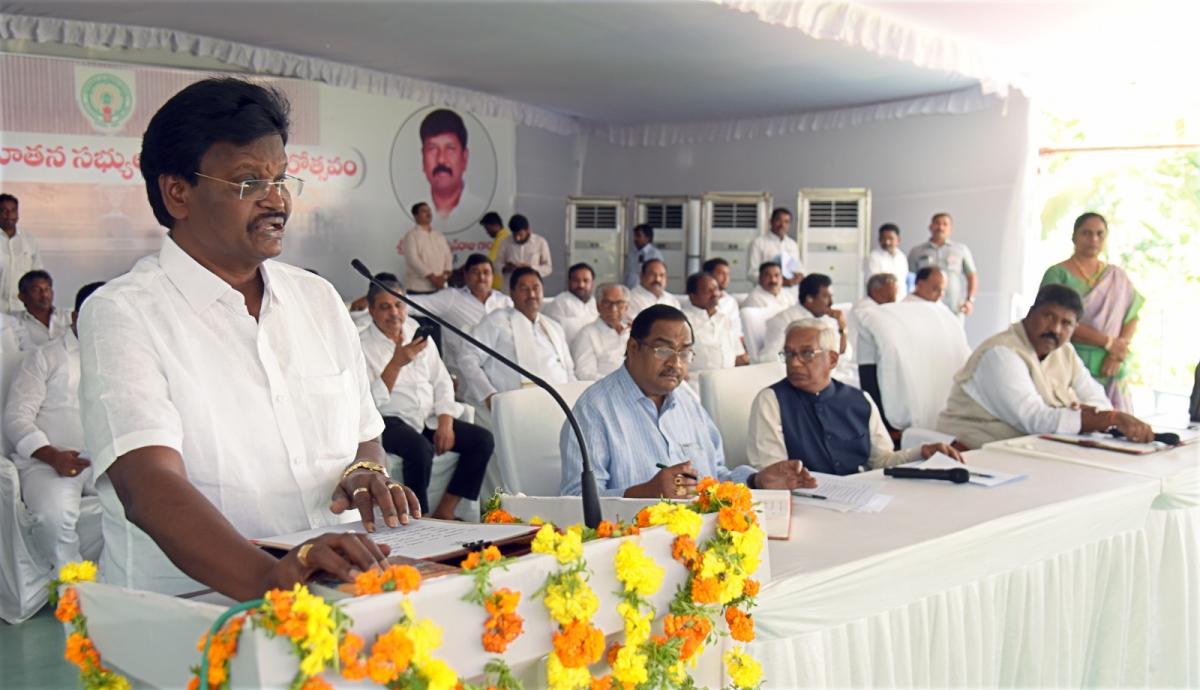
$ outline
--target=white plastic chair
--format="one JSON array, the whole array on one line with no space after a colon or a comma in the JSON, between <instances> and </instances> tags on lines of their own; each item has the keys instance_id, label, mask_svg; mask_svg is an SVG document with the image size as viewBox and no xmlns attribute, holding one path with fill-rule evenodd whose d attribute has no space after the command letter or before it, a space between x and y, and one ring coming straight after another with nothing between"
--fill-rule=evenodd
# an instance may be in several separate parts
<instances>
[{"instance_id":1,"label":"white plastic chair","mask_svg":"<svg viewBox=\"0 0 1200 690\"><path fill-rule=\"evenodd\" d=\"M427 491L427 498L430 510L436 508L446 490L456 468L459 457L457 452L449 452L433 457L430 481ZM469 521L478 521L480 514L480 501L460 500L455 512L456 516ZM394 477L403 483L403 459L400 455L387 454L389 470ZM463 412L458 418L462 422L473 423L475 410L469 405L463 405Z\"/></svg>"},{"instance_id":2,"label":"white plastic chair","mask_svg":"<svg viewBox=\"0 0 1200 690\"><path fill-rule=\"evenodd\" d=\"M786 366L781 362L776 361L735 368L703 371L700 376L700 391L701 403L715 423L723 441L726 465L731 468L747 463L748 427L751 405L756 395L763 389L781 380L786 374Z\"/></svg>"},{"instance_id":3,"label":"white plastic chair","mask_svg":"<svg viewBox=\"0 0 1200 690\"><path fill-rule=\"evenodd\" d=\"M860 342L868 342L874 351L880 394L887 419L897 429L913 429L907 434L909 447L938 438L933 430L938 416L945 406L955 376L971 354L961 323L948 309L937 303L900 302L864 311L859 319L863 332L859 334Z\"/></svg>"},{"instance_id":4,"label":"white plastic chair","mask_svg":"<svg viewBox=\"0 0 1200 690\"><path fill-rule=\"evenodd\" d=\"M528 387L523 389L499 393L492 398L492 421L496 444L495 456L489 466L484 485L485 495L489 495L500 486L508 493L520 492L532 496L556 496L560 495L561 461L559 449L559 435L565 416L551 396L540 388ZM556 390L571 407L592 382L572 382L555 385Z\"/></svg>"},{"instance_id":5,"label":"white plastic chair","mask_svg":"<svg viewBox=\"0 0 1200 690\"><path fill-rule=\"evenodd\" d=\"M760 352L766 335L766 325L771 316L779 312L767 307L745 307L740 309L740 318L742 323L744 341L748 356L751 362L757 362L766 360L766 354Z\"/></svg>"}]
</instances>

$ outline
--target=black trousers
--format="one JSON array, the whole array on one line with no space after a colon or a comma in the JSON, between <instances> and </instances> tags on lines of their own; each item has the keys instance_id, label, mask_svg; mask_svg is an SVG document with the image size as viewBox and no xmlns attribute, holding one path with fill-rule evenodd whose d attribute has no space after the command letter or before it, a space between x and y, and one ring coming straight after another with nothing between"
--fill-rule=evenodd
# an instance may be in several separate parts
<instances>
[{"instance_id":1,"label":"black trousers","mask_svg":"<svg viewBox=\"0 0 1200 690\"><path fill-rule=\"evenodd\" d=\"M418 497L423 514L429 513L428 492L435 452L433 443L434 431L427 428L420 432L415 430L400 418L384 416L385 428L382 435L383 448L389 453L401 456L404 482ZM451 450L459 454L459 460L447 488L448 493L470 500L478 499L487 465L493 453L494 441L491 432L479 426L454 419L453 424L455 443Z\"/></svg>"}]
</instances>

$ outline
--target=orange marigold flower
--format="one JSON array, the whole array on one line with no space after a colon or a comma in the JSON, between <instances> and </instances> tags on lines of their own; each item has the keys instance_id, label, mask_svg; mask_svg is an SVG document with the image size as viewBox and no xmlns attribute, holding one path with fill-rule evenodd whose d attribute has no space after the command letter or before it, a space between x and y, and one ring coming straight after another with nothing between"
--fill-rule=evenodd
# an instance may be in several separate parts
<instances>
[{"instance_id":1,"label":"orange marigold flower","mask_svg":"<svg viewBox=\"0 0 1200 690\"><path fill-rule=\"evenodd\" d=\"M554 649L564 667L571 668L580 668L591 664L598 660L604 651L604 637L601 631L585 621L575 619L560 631L553 634L553 643Z\"/></svg>"},{"instance_id":2,"label":"orange marigold flower","mask_svg":"<svg viewBox=\"0 0 1200 690\"><path fill-rule=\"evenodd\" d=\"M517 607L521 596L520 592L516 592L507 588L501 588L493 591L484 601L485 610L492 616L515 613Z\"/></svg>"},{"instance_id":3,"label":"orange marigold flower","mask_svg":"<svg viewBox=\"0 0 1200 690\"><path fill-rule=\"evenodd\" d=\"M383 573L379 570L374 568L363 572L355 578L354 585L354 591L356 596L358 596L382 593L383 579Z\"/></svg>"},{"instance_id":4,"label":"orange marigold flower","mask_svg":"<svg viewBox=\"0 0 1200 690\"><path fill-rule=\"evenodd\" d=\"M747 578L744 582L743 589L743 594L750 597L757 596L760 590L760 583L756 580Z\"/></svg>"},{"instance_id":5,"label":"orange marigold flower","mask_svg":"<svg viewBox=\"0 0 1200 690\"><path fill-rule=\"evenodd\" d=\"M325 680L317 676L310 676L301 687L301 690L332 690L332 686Z\"/></svg>"},{"instance_id":6,"label":"orange marigold flower","mask_svg":"<svg viewBox=\"0 0 1200 690\"><path fill-rule=\"evenodd\" d=\"M518 522L517 518L501 508L495 510L488 513L484 518L484 523L495 524L512 524Z\"/></svg>"},{"instance_id":7,"label":"orange marigold flower","mask_svg":"<svg viewBox=\"0 0 1200 690\"><path fill-rule=\"evenodd\" d=\"M692 597L694 602L700 604L708 604L717 603L720 599L720 582L715 578L695 577L692 581Z\"/></svg>"},{"instance_id":8,"label":"orange marigold flower","mask_svg":"<svg viewBox=\"0 0 1200 690\"><path fill-rule=\"evenodd\" d=\"M497 653L501 653L505 651L510 643L516 639L523 631L523 618L514 614L502 614L492 616L485 624L485 631L482 636L482 644L486 651Z\"/></svg>"},{"instance_id":9,"label":"orange marigold flower","mask_svg":"<svg viewBox=\"0 0 1200 690\"><path fill-rule=\"evenodd\" d=\"M611 666L615 663L617 656L623 645L618 642L614 642L608 649L605 657L608 664Z\"/></svg>"},{"instance_id":10,"label":"orange marigold flower","mask_svg":"<svg viewBox=\"0 0 1200 690\"><path fill-rule=\"evenodd\" d=\"M75 619L79 614L79 603L77 590L73 587L66 589L60 598L55 611L55 616L60 622L67 623Z\"/></svg>"},{"instance_id":11,"label":"orange marigold flower","mask_svg":"<svg viewBox=\"0 0 1200 690\"><path fill-rule=\"evenodd\" d=\"M387 589L387 583L394 585L394 590L404 593L409 593L420 588L421 580L421 576L419 572L415 567L407 565L390 565L385 572L385 589Z\"/></svg>"},{"instance_id":12,"label":"orange marigold flower","mask_svg":"<svg viewBox=\"0 0 1200 690\"><path fill-rule=\"evenodd\" d=\"M486 562L498 562L502 557L500 550L495 545L488 545L483 551L483 557Z\"/></svg>"},{"instance_id":13,"label":"orange marigold flower","mask_svg":"<svg viewBox=\"0 0 1200 690\"><path fill-rule=\"evenodd\" d=\"M638 512L636 518L636 522L637 526L642 528L651 527L649 508L644 508Z\"/></svg>"},{"instance_id":14,"label":"orange marigold flower","mask_svg":"<svg viewBox=\"0 0 1200 690\"><path fill-rule=\"evenodd\" d=\"M693 615L683 615L677 616L669 614L663 618L664 631L668 636L683 639L683 644L680 651L680 658L687 661L696 654L711 631L711 624L707 618Z\"/></svg>"},{"instance_id":15,"label":"orange marigold flower","mask_svg":"<svg viewBox=\"0 0 1200 690\"><path fill-rule=\"evenodd\" d=\"M721 528L729 531L744 532L749 529L752 523L753 513L740 512L730 508L721 508L718 513L718 523Z\"/></svg>"},{"instance_id":16,"label":"orange marigold flower","mask_svg":"<svg viewBox=\"0 0 1200 690\"><path fill-rule=\"evenodd\" d=\"M91 667L99 667L99 657L89 639L80 633L74 632L67 638L64 658L84 671Z\"/></svg>"},{"instance_id":17,"label":"orange marigold flower","mask_svg":"<svg viewBox=\"0 0 1200 690\"><path fill-rule=\"evenodd\" d=\"M743 485L730 482L722 482L717 487L715 494L716 499L723 505L743 513L751 511L752 507L752 496L749 490Z\"/></svg>"},{"instance_id":18,"label":"orange marigold flower","mask_svg":"<svg viewBox=\"0 0 1200 690\"><path fill-rule=\"evenodd\" d=\"M271 610L276 617L281 620L288 619L291 615L291 608L294 598L291 592L277 589L266 593L264 597Z\"/></svg>"},{"instance_id":19,"label":"orange marigold flower","mask_svg":"<svg viewBox=\"0 0 1200 690\"><path fill-rule=\"evenodd\" d=\"M198 675L192 677L189 681L187 688L187 690L199 690L200 684L200 680Z\"/></svg>"},{"instance_id":20,"label":"orange marigold flower","mask_svg":"<svg viewBox=\"0 0 1200 690\"><path fill-rule=\"evenodd\" d=\"M755 636L754 632L753 617L735 607L729 607L725 609L724 616L732 637L735 641L746 642L753 641Z\"/></svg>"},{"instance_id":21,"label":"orange marigold flower","mask_svg":"<svg viewBox=\"0 0 1200 690\"><path fill-rule=\"evenodd\" d=\"M699 557L697 546L695 542L690 536L684 535L680 535L673 540L672 549L672 557L690 569L693 563L697 561Z\"/></svg>"},{"instance_id":22,"label":"orange marigold flower","mask_svg":"<svg viewBox=\"0 0 1200 690\"><path fill-rule=\"evenodd\" d=\"M602 520L599 524L596 529L597 536L601 538L608 538L612 537L617 527L613 522L606 520Z\"/></svg>"},{"instance_id":23,"label":"orange marigold flower","mask_svg":"<svg viewBox=\"0 0 1200 690\"><path fill-rule=\"evenodd\" d=\"M346 632L339 646L339 659L343 665L349 665L358 661L360 653L364 647L364 640L359 636L352 632Z\"/></svg>"},{"instance_id":24,"label":"orange marigold flower","mask_svg":"<svg viewBox=\"0 0 1200 690\"><path fill-rule=\"evenodd\" d=\"M612 690L613 684L613 679L610 673L603 676L594 678L593 679L590 686L590 690Z\"/></svg>"},{"instance_id":25,"label":"orange marigold flower","mask_svg":"<svg viewBox=\"0 0 1200 690\"><path fill-rule=\"evenodd\" d=\"M372 647L371 654L367 662L367 670L370 677L376 684L385 685L407 669L409 665L414 650L412 641L399 626L394 626L376 639Z\"/></svg>"}]
</instances>

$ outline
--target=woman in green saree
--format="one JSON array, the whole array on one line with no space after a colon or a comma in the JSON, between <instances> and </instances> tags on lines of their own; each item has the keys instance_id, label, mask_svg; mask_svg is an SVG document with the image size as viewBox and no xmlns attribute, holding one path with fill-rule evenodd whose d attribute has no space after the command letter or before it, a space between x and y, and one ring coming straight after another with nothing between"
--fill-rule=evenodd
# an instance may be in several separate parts
<instances>
[{"instance_id":1,"label":"woman in green saree","mask_svg":"<svg viewBox=\"0 0 1200 690\"><path fill-rule=\"evenodd\" d=\"M1104 385L1115 410L1130 411L1131 407L1124 380L1130 343L1136 331L1139 312L1144 302L1143 296L1135 290L1128 276L1120 267L1105 263L1100 257L1104 251L1108 232L1107 222L1099 213L1089 212L1081 215L1075 220L1072 238L1075 250L1071 258L1048 269L1043 276L1042 285L1053 283L1066 285L1080 294L1084 305L1084 313L1072 338L1073 345L1092 375Z\"/></svg>"}]
</instances>

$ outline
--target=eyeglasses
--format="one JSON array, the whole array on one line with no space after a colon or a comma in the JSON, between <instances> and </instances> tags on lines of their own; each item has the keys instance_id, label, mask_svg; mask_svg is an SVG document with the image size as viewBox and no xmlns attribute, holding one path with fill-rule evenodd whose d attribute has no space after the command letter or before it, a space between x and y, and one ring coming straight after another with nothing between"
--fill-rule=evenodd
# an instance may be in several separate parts
<instances>
[{"instance_id":1,"label":"eyeglasses","mask_svg":"<svg viewBox=\"0 0 1200 690\"><path fill-rule=\"evenodd\" d=\"M686 363L691 363L694 359L696 354L694 349L687 347L677 350L673 348L664 346L652 347L655 358L661 361L668 361L675 357ZM649 347L644 341L638 341L643 346Z\"/></svg>"},{"instance_id":2,"label":"eyeglasses","mask_svg":"<svg viewBox=\"0 0 1200 690\"><path fill-rule=\"evenodd\" d=\"M253 179L240 182L234 182L196 172L194 174L199 177L228 184L239 188L239 199L246 200L259 201L268 197L273 186L280 196L298 197L302 192L304 181L300 178L285 174L282 180Z\"/></svg>"},{"instance_id":3,"label":"eyeglasses","mask_svg":"<svg viewBox=\"0 0 1200 690\"><path fill-rule=\"evenodd\" d=\"M793 359L799 359L806 363L814 361L817 356L822 353L827 352L827 350L821 349L797 351L785 350L778 353L779 360L786 363Z\"/></svg>"}]
</instances>

